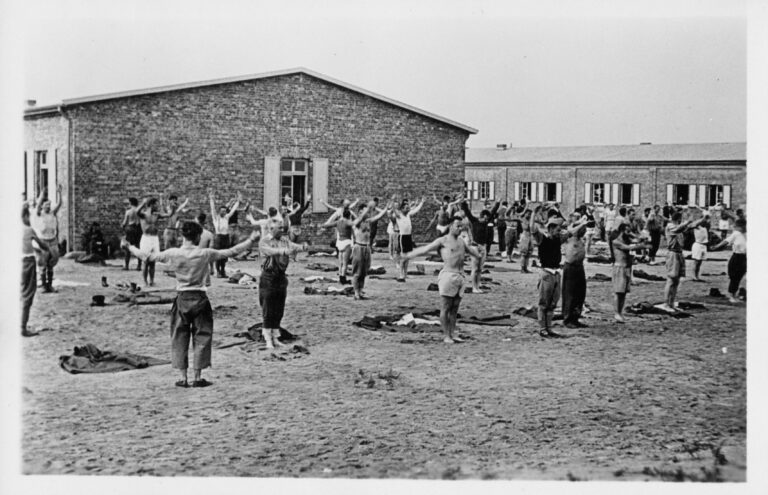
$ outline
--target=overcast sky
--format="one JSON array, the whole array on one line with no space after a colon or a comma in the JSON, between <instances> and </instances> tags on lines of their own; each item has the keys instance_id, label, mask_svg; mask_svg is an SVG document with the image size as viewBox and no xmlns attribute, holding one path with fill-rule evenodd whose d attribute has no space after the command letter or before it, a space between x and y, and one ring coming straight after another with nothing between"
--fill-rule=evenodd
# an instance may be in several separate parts
<instances>
[{"instance_id":1,"label":"overcast sky","mask_svg":"<svg viewBox=\"0 0 768 495\"><path fill-rule=\"evenodd\" d=\"M257 7L239 2L219 2L216 10L203 9L203 2L136 3L119 10L85 0L63 4L37 1L23 8L28 17L24 31L24 97L46 104L73 97L271 71L302 66L479 129L467 144L476 148L510 142L516 146L537 146L746 141L747 27L743 2L678 2L674 8L632 10L562 9L532 10L523 2L448 2L440 9L437 2L426 2L415 7L406 2L392 2L366 10L360 2L305 3L303 7ZM594 7L599 2L581 2Z\"/></svg>"}]
</instances>

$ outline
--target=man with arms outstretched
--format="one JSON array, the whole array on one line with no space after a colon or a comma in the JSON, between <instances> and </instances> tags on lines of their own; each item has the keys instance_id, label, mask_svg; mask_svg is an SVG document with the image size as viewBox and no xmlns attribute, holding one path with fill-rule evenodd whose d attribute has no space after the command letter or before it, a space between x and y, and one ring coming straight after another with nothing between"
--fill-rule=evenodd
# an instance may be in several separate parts
<instances>
[{"instance_id":1,"label":"man with arms outstretched","mask_svg":"<svg viewBox=\"0 0 768 495\"><path fill-rule=\"evenodd\" d=\"M432 251L439 251L444 262L444 267L438 275L438 285L442 303L440 319L444 335L443 343L450 343L463 342L455 333L457 317L464 282L463 267L465 255L468 254L476 259L480 259L481 253L477 247L467 245L459 236L465 227L462 219L455 217L451 219L448 234L440 237L428 245L403 254L406 261Z\"/></svg>"}]
</instances>

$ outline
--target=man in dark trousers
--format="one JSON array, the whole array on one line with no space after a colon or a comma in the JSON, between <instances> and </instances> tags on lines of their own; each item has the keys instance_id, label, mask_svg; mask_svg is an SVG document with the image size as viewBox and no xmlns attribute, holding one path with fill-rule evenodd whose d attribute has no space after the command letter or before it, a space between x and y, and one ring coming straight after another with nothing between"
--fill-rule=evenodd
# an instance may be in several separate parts
<instances>
[{"instance_id":1,"label":"man in dark trousers","mask_svg":"<svg viewBox=\"0 0 768 495\"><path fill-rule=\"evenodd\" d=\"M578 211L571 215L571 226L581 223L582 227L569 237L565 245L565 256L562 281L562 303L563 323L566 328L578 328L587 326L579 321L585 300L587 283L583 264L586 254L586 247L583 239L590 219L582 216Z\"/></svg>"},{"instance_id":2,"label":"man in dark trousers","mask_svg":"<svg viewBox=\"0 0 768 495\"><path fill-rule=\"evenodd\" d=\"M539 205L535 209L530 221L531 234L538 244L538 252L541 269L539 283L539 311L538 315L540 327L540 336L547 338L562 337L551 330L554 311L560 297L561 282L559 269L562 256L561 251L561 245L568 237L586 225L586 220L570 226L566 232L562 232L561 224L563 220L555 216L548 218L543 228L537 224L536 220L543 207Z\"/></svg>"}]
</instances>

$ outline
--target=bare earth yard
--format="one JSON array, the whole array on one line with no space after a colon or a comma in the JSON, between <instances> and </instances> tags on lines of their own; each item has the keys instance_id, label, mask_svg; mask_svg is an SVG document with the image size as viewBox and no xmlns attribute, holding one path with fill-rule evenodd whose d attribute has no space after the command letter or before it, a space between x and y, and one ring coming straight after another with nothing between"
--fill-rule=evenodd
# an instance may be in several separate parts
<instances>
[{"instance_id":1,"label":"bare earth yard","mask_svg":"<svg viewBox=\"0 0 768 495\"><path fill-rule=\"evenodd\" d=\"M662 316L627 317L627 325L612 322L610 282L588 281L589 329L554 328L572 338L553 340L539 338L536 320L516 315L516 326L500 327L458 324L466 344L443 345L439 331L372 331L351 325L366 314L419 312L438 309L439 295L426 290L439 264L427 264L426 275L410 277L405 285L395 282L390 261L377 252L373 263L386 266L388 273L367 283L368 301L354 301L351 297L305 295L300 277L323 274L306 269L306 262L334 263L334 258L306 258L303 254L289 269L289 295L284 327L297 334L309 354L290 349L271 354L253 341L212 351L214 366L203 375L215 385L200 390L173 387L177 372L167 365L110 374L68 374L59 367L58 356L71 353L74 346L91 343L102 349L170 359L168 305L131 306L112 302L118 281L141 283L139 271L121 271L119 260L109 260L110 266L83 265L62 259L56 278L89 286L61 287L56 295L37 293L30 328L50 328L23 342L23 473L28 474L101 474L108 475L399 478L426 479L745 480L746 408L746 307L706 296L711 286L725 292L727 253L712 253L703 270L708 283L682 282L679 300L704 302L708 308L685 320ZM496 283L486 295L464 295L462 315L509 314L513 309L536 303L537 274L520 274L518 263L492 262L494 266L515 270L488 274ZM256 290L214 278L210 296L215 316L214 346L244 341L233 335L262 320ZM637 281L627 302L661 302L664 282ZM257 261L230 262L227 269L258 273ZM158 266L158 287L173 288L175 281ZM610 265L588 264L587 275L610 274ZM94 294L106 295L106 307L89 307ZM663 275L663 266L639 265L646 272ZM106 276L111 287L101 288L101 276Z\"/></svg>"}]
</instances>

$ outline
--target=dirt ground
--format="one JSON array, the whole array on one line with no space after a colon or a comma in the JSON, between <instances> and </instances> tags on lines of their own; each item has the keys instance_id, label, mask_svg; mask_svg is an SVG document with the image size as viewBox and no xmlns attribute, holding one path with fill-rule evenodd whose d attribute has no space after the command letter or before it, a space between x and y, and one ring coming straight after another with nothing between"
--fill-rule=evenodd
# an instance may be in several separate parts
<instances>
[{"instance_id":1,"label":"dirt ground","mask_svg":"<svg viewBox=\"0 0 768 495\"><path fill-rule=\"evenodd\" d=\"M131 306L112 302L118 282L142 282L139 271L121 271L119 260L109 260L109 266L84 265L63 259L56 272L57 279L89 285L60 287L58 294L36 294L30 328L45 329L39 337L23 339L23 473L28 474L453 479L744 481L746 476L746 307L706 296L711 286L725 293L727 253L712 253L703 270L707 283L683 281L678 299L707 304L687 320L661 316L628 317L625 326L611 321L611 282L588 281L588 329L555 328L571 338L552 340L539 337L535 320L514 314L515 326L500 327L459 324L467 343L446 346L438 331L372 331L351 325L366 314L401 313L438 309L439 295L426 290L440 264L426 264L426 275L410 277L406 284L395 282L391 265L383 253L376 253L373 263L385 265L388 273L367 283L368 301L354 301L351 297L306 295L299 277L324 274L306 269L307 262L335 263L332 258L308 258L303 255L289 267L289 295L284 327L298 335L308 354L291 349L273 353L233 335L262 320L256 290L215 279L209 295L215 312L214 345L240 344L213 350L213 367L203 375L215 385L198 390L173 387L177 374L169 365L109 374L69 374L60 368L57 358L88 342L102 349L170 359L168 305ZM460 311L463 315L509 314L513 309L536 303L537 274L520 274L518 263L492 262L511 271L490 270L491 292L484 295L465 294ZM636 281L627 302L661 302L664 282ZM258 273L257 261L232 261L227 269ZM158 287L173 288L175 281L158 266ZM586 273L610 275L610 265L588 264ZM91 297L105 294L108 306L90 307ZM663 274L663 266L638 266L651 274ZM100 286L105 275L110 287Z\"/></svg>"}]
</instances>

